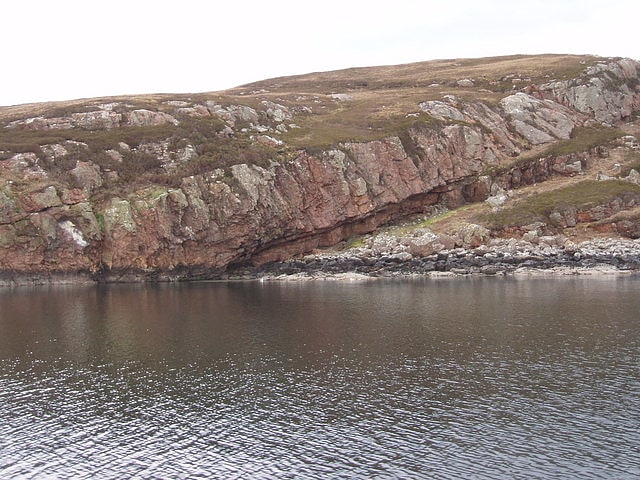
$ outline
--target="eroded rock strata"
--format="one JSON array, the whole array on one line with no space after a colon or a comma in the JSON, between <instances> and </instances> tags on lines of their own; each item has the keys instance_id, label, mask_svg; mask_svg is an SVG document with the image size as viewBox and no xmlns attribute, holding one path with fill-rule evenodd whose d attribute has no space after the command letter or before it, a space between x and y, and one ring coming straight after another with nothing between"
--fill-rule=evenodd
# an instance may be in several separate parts
<instances>
[{"instance_id":1,"label":"eroded rock strata","mask_svg":"<svg viewBox=\"0 0 640 480\"><path fill-rule=\"evenodd\" d=\"M578 129L608 129L631 119L640 108L640 63L626 59L599 59L571 79L519 84L490 102L463 90L416 102L393 132L360 141L338 141L328 146L308 148L287 140L299 127L296 123L316 114L314 101L261 100L258 92L247 105L188 100L163 100L155 110L117 102L82 105L85 111L9 119L1 126L4 139L40 138L36 149L10 140L0 153L0 274L4 282L73 278L101 281L217 278L240 265L258 265L285 260L315 248L335 244L354 235L367 233L397 218L439 207L452 207L497 197L504 192L559 176L573 176L606 155L606 147L596 146L568 154L554 153L527 158L525 153L569 140ZM215 138L216 149L228 142L239 146L234 158L248 158L219 166L208 162L207 143L176 137L175 129L202 128L204 118L210 131L197 132L201 138ZM410 261L439 269L444 259L414 252ZM350 95L332 94L330 108L349 108ZM634 236L639 227L632 221L618 235ZM147 163L154 168L155 176L144 170ZM96 132L102 132L101 144L95 143ZM123 167L134 164L133 174ZM250 154L262 156L255 163ZM130 139L133 132L143 138ZM459 259L462 251L451 254Z\"/></svg>"}]
</instances>

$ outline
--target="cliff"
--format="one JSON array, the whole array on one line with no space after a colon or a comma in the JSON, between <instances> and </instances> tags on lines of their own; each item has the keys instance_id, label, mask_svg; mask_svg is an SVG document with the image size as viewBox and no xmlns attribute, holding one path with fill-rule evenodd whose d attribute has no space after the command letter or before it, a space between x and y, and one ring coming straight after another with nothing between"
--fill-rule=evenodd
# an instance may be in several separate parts
<instances>
[{"instance_id":1,"label":"cliff","mask_svg":"<svg viewBox=\"0 0 640 480\"><path fill-rule=\"evenodd\" d=\"M488 235L522 235L523 222L498 218L509 191L556 177L576 178L606 162L615 148L619 175L599 178L604 182L592 188L608 192L610 182L623 185L591 208L622 198L608 216L636 208L635 166L638 161L634 116L640 108L640 63L629 59L563 56L517 57L474 60L439 61L393 67L359 69L270 80L225 92L191 95L163 95L83 100L72 102L0 108L0 270L4 280L45 279L65 275L101 280L213 278L238 265L267 263L336 243L413 213L429 213L473 202L494 201L494 217L484 217ZM568 228L582 209L565 207L564 201L548 225L555 228ZM633 237L638 232L636 216L629 214L627 229L608 226L609 235Z\"/></svg>"}]
</instances>

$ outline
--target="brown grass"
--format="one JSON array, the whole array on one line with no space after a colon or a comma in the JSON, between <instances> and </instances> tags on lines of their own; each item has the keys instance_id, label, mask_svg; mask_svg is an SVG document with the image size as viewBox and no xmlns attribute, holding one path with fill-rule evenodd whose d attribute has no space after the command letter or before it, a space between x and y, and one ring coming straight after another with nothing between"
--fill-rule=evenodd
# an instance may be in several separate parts
<instances>
[{"instance_id":1,"label":"brown grass","mask_svg":"<svg viewBox=\"0 0 640 480\"><path fill-rule=\"evenodd\" d=\"M546 55L532 56L516 55L490 58L438 60L400 65L356 68L264 80L225 91L188 94L160 94L107 97L0 107L0 122L8 122L16 119L76 111L87 111L102 103L117 102L133 105L137 108L167 109L163 102L170 100L182 100L200 103L207 100L246 105L257 108L262 100L271 100L292 107L304 105L313 107L314 113L322 117L302 127L314 129L326 121L335 121L336 130L349 129L353 119L368 118L393 118L416 110L419 102L430 99L440 98L445 94L452 93L468 100L496 101L512 88L510 79L503 80L508 74L538 83L550 80L572 77L597 60L597 57L568 55ZM474 78L476 88L466 89L455 86L455 82L462 78ZM330 93L348 93L354 101L342 103L329 97ZM352 134L363 135L363 123L358 121Z\"/></svg>"},{"instance_id":2,"label":"brown grass","mask_svg":"<svg viewBox=\"0 0 640 480\"><path fill-rule=\"evenodd\" d=\"M624 164L622 168L619 176L624 177L628 175L633 168L640 173L640 152L631 151L629 152L625 152L625 155L623 155L623 160Z\"/></svg>"},{"instance_id":3,"label":"brown grass","mask_svg":"<svg viewBox=\"0 0 640 480\"><path fill-rule=\"evenodd\" d=\"M272 79L243 86L232 91L245 99L257 91L268 91L257 96L279 100L291 106L307 103L313 98L314 115L295 119L302 128L288 133L283 139L295 146L325 147L345 141L378 139L385 135L397 132L406 118L407 113L418 112L418 104L426 100L438 99L447 94L453 94L467 101L482 101L493 105L508 92L512 91L511 79L503 80L509 74L537 83L574 76L595 61L597 57L560 55L498 57L483 59L440 60L402 65L359 68ZM460 88L454 83L461 78L473 78L476 83L475 88ZM330 93L346 93L352 98L343 102L331 98ZM300 95L295 92L306 92Z\"/></svg>"},{"instance_id":4,"label":"brown grass","mask_svg":"<svg viewBox=\"0 0 640 480\"><path fill-rule=\"evenodd\" d=\"M547 80L551 78L561 79L573 77L589 65L599 60L592 56L558 55L541 55L535 56L515 55L511 56L470 59L458 59L438 60L400 65L354 68L329 72L320 72L303 75L276 78L252 83L235 89L236 92L247 92L264 89L274 92L299 91L322 93L363 90L371 90L426 87L434 83L446 85L462 78L473 78L480 83L500 80L507 75L514 74L522 78L531 78L533 83Z\"/></svg>"}]
</instances>

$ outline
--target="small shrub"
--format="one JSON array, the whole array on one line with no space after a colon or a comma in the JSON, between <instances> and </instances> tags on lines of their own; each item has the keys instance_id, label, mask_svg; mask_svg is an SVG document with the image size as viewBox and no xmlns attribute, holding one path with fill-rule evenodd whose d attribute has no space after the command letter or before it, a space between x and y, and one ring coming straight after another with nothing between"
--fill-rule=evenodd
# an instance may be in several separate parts
<instances>
[{"instance_id":1,"label":"small shrub","mask_svg":"<svg viewBox=\"0 0 640 480\"><path fill-rule=\"evenodd\" d=\"M356 237L352 237L347 240L346 248L348 249L355 248L363 247L364 245L364 240L362 237L358 236Z\"/></svg>"},{"instance_id":2,"label":"small shrub","mask_svg":"<svg viewBox=\"0 0 640 480\"><path fill-rule=\"evenodd\" d=\"M114 162L113 164L117 172L120 179L125 182L128 182L139 179L144 175L157 173L162 171L162 165L160 159L153 155L148 153L135 150L123 152L123 161L119 163Z\"/></svg>"},{"instance_id":3,"label":"small shrub","mask_svg":"<svg viewBox=\"0 0 640 480\"><path fill-rule=\"evenodd\" d=\"M43 145L63 142L69 138L63 131L32 131L0 128L0 150L8 151L16 153L22 153L33 152L40 156L42 153L40 146Z\"/></svg>"},{"instance_id":4,"label":"small shrub","mask_svg":"<svg viewBox=\"0 0 640 480\"><path fill-rule=\"evenodd\" d=\"M95 217L101 232L104 232L105 230L105 223L104 214L100 212L95 213Z\"/></svg>"},{"instance_id":5,"label":"small shrub","mask_svg":"<svg viewBox=\"0 0 640 480\"><path fill-rule=\"evenodd\" d=\"M44 170L45 170L51 175L61 180L69 178L68 175L70 171L76 166L79 157L75 155L65 155L52 159L47 157L40 159L40 163Z\"/></svg>"},{"instance_id":6,"label":"small shrub","mask_svg":"<svg viewBox=\"0 0 640 480\"><path fill-rule=\"evenodd\" d=\"M181 186L181 182L182 178L171 173L148 173L144 177L145 181L155 185L173 188L178 188Z\"/></svg>"}]
</instances>

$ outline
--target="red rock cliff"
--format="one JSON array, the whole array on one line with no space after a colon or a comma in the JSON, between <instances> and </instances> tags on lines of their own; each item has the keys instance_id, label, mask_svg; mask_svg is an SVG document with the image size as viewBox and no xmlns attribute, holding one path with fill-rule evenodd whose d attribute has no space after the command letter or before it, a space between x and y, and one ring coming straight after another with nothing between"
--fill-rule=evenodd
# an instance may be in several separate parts
<instances>
[{"instance_id":1,"label":"red rock cliff","mask_svg":"<svg viewBox=\"0 0 640 480\"><path fill-rule=\"evenodd\" d=\"M410 124L394 135L363 142L338 142L336 146L319 151L300 149L284 161L259 164L242 163L185 176L174 186L146 185L120 192L99 190L113 173L93 162L76 160L67 184L42 167L48 157L52 163L68 157L74 142L58 142L41 146L42 154L3 151L0 163L0 269L5 277L77 272L104 279L213 277L232 263L275 261L370 230L399 215L423 210L434 203L462 203L467 187L490 167L505 163L527 148L568 138L576 126L605 122L615 124L639 109L638 75L640 64L629 60L613 60L592 66L575 79L538 85L503 97L496 105L449 95L421 102L408 115L427 115L431 122ZM261 110L239 105L196 104L174 101L175 115L140 109L118 114L105 106L102 113L73 114L69 117L32 118L12 121L4 129L48 131L90 127L116 131L123 123L140 127L176 126L180 115L219 117L227 126L216 134L233 136L242 125L274 131L293 128L296 114L284 105L264 101ZM189 160L193 154L188 145L178 148L158 141L148 144L144 153L162 159L164 169ZM252 135L252 141L281 144L274 136ZM120 150L107 150L104 154L116 159L128 154L126 145ZM259 126L260 118L269 119L271 126ZM489 193L476 190L475 196L484 197Z\"/></svg>"}]
</instances>

